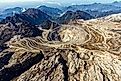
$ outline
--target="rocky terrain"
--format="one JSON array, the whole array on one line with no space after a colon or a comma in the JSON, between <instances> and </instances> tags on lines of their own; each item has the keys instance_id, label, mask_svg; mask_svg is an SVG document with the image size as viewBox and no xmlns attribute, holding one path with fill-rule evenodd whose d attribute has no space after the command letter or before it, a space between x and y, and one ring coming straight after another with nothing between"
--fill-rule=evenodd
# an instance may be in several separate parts
<instances>
[{"instance_id":1,"label":"rocky terrain","mask_svg":"<svg viewBox=\"0 0 121 81\"><path fill-rule=\"evenodd\" d=\"M59 24L52 22L49 20L47 20L40 24L39 22L35 23L32 23L27 20L28 16L33 19L34 14L37 14L35 21L39 20L40 16L37 15L43 12L36 10L30 8L30 10L23 13L17 18L15 16L10 18L7 21L6 19L1 22L0 27L0 42L1 46L0 47L2 48L0 54L0 81L121 81L121 56L120 58L121 50L121 33L120 14L114 15L109 16L96 19L85 20L81 19L70 21L68 23L64 24ZM48 15L46 15L45 18L48 18ZM33 10L34 10L35 13L33 13Z\"/></svg>"}]
</instances>

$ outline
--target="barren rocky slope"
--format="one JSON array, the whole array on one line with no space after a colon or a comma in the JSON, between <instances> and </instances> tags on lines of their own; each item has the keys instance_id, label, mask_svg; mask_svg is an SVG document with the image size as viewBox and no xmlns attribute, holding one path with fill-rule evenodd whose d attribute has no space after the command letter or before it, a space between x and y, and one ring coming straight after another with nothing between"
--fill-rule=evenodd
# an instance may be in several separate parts
<instances>
[{"instance_id":1,"label":"barren rocky slope","mask_svg":"<svg viewBox=\"0 0 121 81\"><path fill-rule=\"evenodd\" d=\"M104 18L99 18L101 19L83 20L79 20L71 22L67 25L62 25L55 28L52 27L52 26L48 29L44 29L40 28L41 31L43 31L42 36L32 37L27 37L15 36L9 41L5 43L8 45L8 48L4 50L0 53L0 81L53 81L121 81L121 56L120 58L121 50L121 36L120 29L121 31L121 26L120 22L115 22L110 19L111 20ZM51 39L52 38L51 42L49 39Z\"/></svg>"}]
</instances>

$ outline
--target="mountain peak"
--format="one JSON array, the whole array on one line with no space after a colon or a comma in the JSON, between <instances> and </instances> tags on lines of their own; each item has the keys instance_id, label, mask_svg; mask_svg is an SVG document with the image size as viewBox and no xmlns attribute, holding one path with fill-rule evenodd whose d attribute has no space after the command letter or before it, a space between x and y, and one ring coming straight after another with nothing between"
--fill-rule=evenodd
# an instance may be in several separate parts
<instances>
[{"instance_id":1,"label":"mountain peak","mask_svg":"<svg viewBox=\"0 0 121 81\"><path fill-rule=\"evenodd\" d=\"M63 11L57 8L50 7L43 5L41 6L39 6L38 9L44 12L45 13L46 13L51 16L54 17L58 17L62 12Z\"/></svg>"},{"instance_id":2,"label":"mountain peak","mask_svg":"<svg viewBox=\"0 0 121 81\"><path fill-rule=\"evenodd\" d=\"M66 23L66 24L70 22L71 21L78 19L82 19L86 20L94 18L94 17L87 13L83 11L77 10L75 12L73 11L68 11L56 20L60 23L64 23L62 24Z\"/></svg>"},{"instance_id":3,"label":"mountain peak","mask_svg":"<svg viewBox=\"0 0 121 81\"><path fill-rule=\"evenodd\" d=\"M37 14L41 12L42 14L43 12L38 9L32 8L30 8L28 9L23 13L30 14Z\"/></svg>"},{"instance_id":4,"label":"mountain peak","mask_svg":"<svg viewBox=\"0 0 121 81\"><path fill-rule=\"evenodd\" d=\"M51 18L52 17L43 12L38 9L30 8L28 9L24 12L19 14L15 14L14 16L10 17L6 17L6 19L4 19L3 18L2 23L12 22L14 23L23 22L28 22L28 23L33 25L37 24L41 24L44 20L50 20Z\"/></svg>"},{"instance_id":5,"label":"mountain peak","mask_svg":"<svg viewBox=\"0 0 121 81\"><path fill-rule=\"evenodd\" d=\"M114 1L113 3L118 3L118 1Z\"/></svg>"}]
</instances>

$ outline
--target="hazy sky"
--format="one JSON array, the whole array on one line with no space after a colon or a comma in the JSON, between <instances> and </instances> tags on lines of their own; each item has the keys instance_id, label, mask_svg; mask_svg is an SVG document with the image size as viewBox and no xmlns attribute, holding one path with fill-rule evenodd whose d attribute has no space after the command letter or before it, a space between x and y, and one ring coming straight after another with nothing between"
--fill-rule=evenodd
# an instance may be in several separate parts
<instances>
[{"instance_id":1,"label":"hazy sky","mask_svg":"<svg viewBox=\"0 0 121 81\"><path fill-rule=\"evenodd\" d=\"M66 3L70 3L68 2L75 3L79 3L77 2L84 3L90 3L94 2L107 3L117 1L121 1L121 0L0 0L0 3L5 3L16 2L28 2L33 1L46 2L53 2ZM0 4L0 5L1 5L2 4Z\"/></svg>"},{"instance_id":2,"label":"hazy sky","mask_svg":"<svg viewBox=\"0 0 121 81\"><path fill-rule=\"evenodd\" d=\"M85 4L96 3L94 2L99 3L110 3L116 1L121 1L121 0L0 0L0 9L6 8L9 7L16 7L17 6L28 7L26 6L31 7L29 6L33 7L32 6L34 7L38 5L39 7L39 5L44 3L51 4L63 5L61 6L65 5L63 6L67 5L66 6L70 5L81 4Z\"/></svg>"}]
</instances>

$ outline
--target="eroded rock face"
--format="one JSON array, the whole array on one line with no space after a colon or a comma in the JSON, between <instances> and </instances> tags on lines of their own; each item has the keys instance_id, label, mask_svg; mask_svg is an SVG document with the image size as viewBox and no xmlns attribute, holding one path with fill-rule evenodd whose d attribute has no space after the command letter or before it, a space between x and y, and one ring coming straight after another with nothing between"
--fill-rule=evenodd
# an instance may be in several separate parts
<instances>
[{"instance_id":1,"label":"eroded rock face","mask_svg":"<svg viewBox=\"0 0 121 81\"><path fill-rule=\"evenodd\" d=\"M20 67L19 70L15 70L14 72L18 73L18 74L10 76L5 76L9 78L6 80L17 81L120 81L121 79L121 61L120 57L121 51L121 33L110 31L114 28L120 28L120 23L116 22L99 20L97 19L98 20L79 21L75 23L77 24L63 25L58 28L51 29L51 28L47 30L45 29L39 29L43 31L42 36L27 38L28 37L21 38L17 36L15 36L7 43L9 47L8 49L4 50L5 51L15 52L14 53L9 60L8 62L9 63L4 65L4 68L0 69L1 78L5 81L4 75L5 75L9 72L13 72L13 70L7 70L18 64L25 65L27 64L32 66L23 67L21 72L19 72L21 69ZM55 36L56 34L55 39L57 40L47 40L48 36L51 38L54 32ZM25 60L29 59L32 61L27 61ZM39 59L36 61L37 57ZM33 60L30 59L33 58Z\"/></svg>"}]
</instances>

